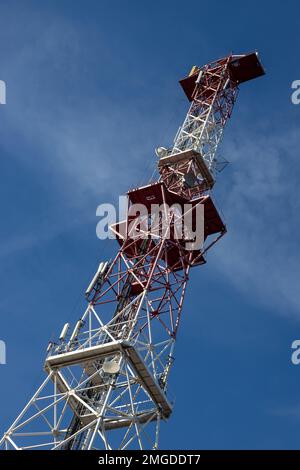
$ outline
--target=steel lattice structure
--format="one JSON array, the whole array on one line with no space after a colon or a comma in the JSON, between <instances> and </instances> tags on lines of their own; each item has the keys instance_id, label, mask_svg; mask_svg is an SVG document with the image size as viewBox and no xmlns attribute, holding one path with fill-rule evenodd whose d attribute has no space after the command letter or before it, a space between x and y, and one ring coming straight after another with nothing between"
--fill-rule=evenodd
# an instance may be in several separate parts
<instances>
[{"instance_id":1,"label":"steel lattice structure","mask_svg":"<svg viewBox=\"0 0 300 470\"><path fill-rule=\"evenodd\" d=\"M256 53L241 55L231 55L199 68L194 66L189 76L180 82L191 104L186 117L175 138L173 147L169 149L158 148L160 179L154 183L129 191L127 219L111 227L121 246L113 261L101 263L86 293L88 307L70 335L67 323L57 342L49 345L44 367L46 379L2 438L1 449L104 449L157 448L160 422L167 419L172 411L172 403L167 386L169 373L174 359L174 350L190 269L205 263L205 253L227 232L209 193L215 181L216 152L227 120L230 116L237 96L239 83L259 76L264 73ZM204 218L204 235L201 247L187 249L187 238L179 239L174 235L179 222L183 222L183 213L180 209L187 203L193 219L200 207ZM131 209L133 204L142 204L150 209L151 204L166 204L173 209L161 215L151 224L143 223Z\"/></svg>"}]
</instances>

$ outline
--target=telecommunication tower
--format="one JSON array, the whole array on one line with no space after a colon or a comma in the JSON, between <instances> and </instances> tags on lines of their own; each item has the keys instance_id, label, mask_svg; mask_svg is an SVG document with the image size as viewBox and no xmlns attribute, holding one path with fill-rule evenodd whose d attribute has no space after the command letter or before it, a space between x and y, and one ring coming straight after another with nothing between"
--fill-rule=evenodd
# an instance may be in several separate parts
<instances>
[{"instance_id":1,"label":"telecommunication tower","mask_svg":"<svg viewBox=\"0 0 300 470\"><path fill-rule=\"evenodd\" d=\"M55 450L78 449L157 449L160 423L171 415L173 405L167 387L169 374L174 360L174 351L190 269L204 264L207 251L227 232L211 196L218 167L216 155L226 122L231 115L240 84L265 74L257 54L230 55L201 67L193 67L189 76L179 81L190 103L190 107L171 148L157 148L159 178L156 182L131 190L127 194L128 207L127 218L111 227L121 247L113 260L101 262L98 269L86 291L87 307L73 329L66 323L56 341L49 344L44 365L46 378L2 438L0 442L2 449L51 449ZM203 243L197 248L187 248L188 236L181 238L175 236L179 221L184 223L184 205L188 205L192 220L200 206L204 219ZM160 214L155 224L149 224L132 210L137 203L150 210L152 204L172 209ZM166 237L164 230L166 220L169 231Z\"/></svg>"}]
</instances>

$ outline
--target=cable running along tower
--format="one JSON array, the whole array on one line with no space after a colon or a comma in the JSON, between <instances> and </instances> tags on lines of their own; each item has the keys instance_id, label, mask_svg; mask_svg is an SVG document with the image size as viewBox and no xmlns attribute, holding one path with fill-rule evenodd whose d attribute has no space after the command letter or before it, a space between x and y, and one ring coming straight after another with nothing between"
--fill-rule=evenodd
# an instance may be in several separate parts
<instances>
[{"instance_id":1,"label":"cable running along tower","mask_svg":"<svg viewBox=\"0 0 300 470\"><path fill-rule=\"evenodd\" d=\"M169 149L161 147L157 149L159 178L156 182L127 192L128 208L127 220L121 221L111 227L121 247L113 260L101 262L86 292L87 308L74 328L66 323L56 342L49 344L44 366L46 378L0 441L2 449L108 449L157 448L160 423L172 414L172 399L167 388L168 378L174 359L174 350L190 269L205 263L205 254L227 231L210 195L219 164L216 155L226 122L231 115L240 84L265 74L256 52L242 55L230 55L201 67L193 67L189 76L179 81L191 105L172 145ZM204 219L203 244L195 249L186 248L186 239L175 238L176 224L184 217L181 208L188 203L192 220L200 206ZM174 209L163 215L169 223L170 230L168 238L163 234L163 217L157 218L154 237L147 223L142 223L137 214L130 211L134 204L142 204L150 209L151 204L165 204Z\"/></svg>"}]
</instances>

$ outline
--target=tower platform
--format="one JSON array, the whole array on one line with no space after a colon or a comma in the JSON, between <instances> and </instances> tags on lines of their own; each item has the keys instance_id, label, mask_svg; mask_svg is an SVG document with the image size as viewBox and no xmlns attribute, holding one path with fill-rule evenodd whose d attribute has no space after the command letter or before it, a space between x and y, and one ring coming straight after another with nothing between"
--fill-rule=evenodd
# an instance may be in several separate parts
<instances>
[{"instance_id":1,"label":"tower platform","mask_svg":"<svg viewBox=\"0 0 300 470\"><path fill-rule=\"evenodd\" d=\"M118 341L114 341L96 346L85 348L50 356L48 356L45 362L44 368L49 374L52 370L56 370L75 365L81 365L88 374L89 366L96 361L110 357L113 355L119 354L128 361L135 371L137 379L142 386L147 392L158 409L160 409L163 417L168 418L172 411L172 407L165 394L151 373L133 344L128 341L122 340ZM72 409L76 413L78 409L78 402L75 396L72 396L72 391L63 376L56 374L57 387L61 393L71 392L69 402ZM112 420L106 419L106 428L124 426L128 426L128 419L118 420L114 418ZM140 416L141 422L146 421L151 418L151 414L154 415L156 408L152 411L146 410L145 412L141 412ZM80 417L87 423L94 420L97 416L95 412ZM95 385L101 386L96 379ZM92 373L96 373L94 368Z\"/></svg>"},{"instance_id":2,"label":"tower platform","mask_svg":"<svg viewBox=\"0 0 300 470\"><path fill-rule=\"evenodd\" d=\"M229 69L230 77L235 83L239 84L259 77L265 74L264 69L256 52L251 53L242 55L232 55L232 59L229 65ZM192 101L197 79L201 68L193 67L191 72L189 76L179 81L180 84L189 101Z\"/></svg>"}]
</instances>

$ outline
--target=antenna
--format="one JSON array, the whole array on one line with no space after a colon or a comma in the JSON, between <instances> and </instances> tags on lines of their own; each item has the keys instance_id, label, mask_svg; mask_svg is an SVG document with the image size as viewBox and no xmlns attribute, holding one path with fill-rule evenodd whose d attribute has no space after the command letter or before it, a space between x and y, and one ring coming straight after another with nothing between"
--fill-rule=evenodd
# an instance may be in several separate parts
<instances>
[{"instance_id":1,"label":"antenna","mask_svg":"<svg viewBox=\"0 0 300 470\"><path fill-rule=\"evenodd\" d=\"M167 155L168 151L168 149L164 147L156 147L155 149L155 153L158 158L162 158Z\"/></svg>"},{"instance_id":2,"label":"antenna","mask_svg":"<svg viewBox=\"0 0 300 470\"><path fill-rule=\"evenodd\" d=\"M119 372L120 371L120 367L118 358L114 358L110 360L105 360L103 364L103 371L106 373L111 374L115 374Z\"/></svg>"}]
</instances>

